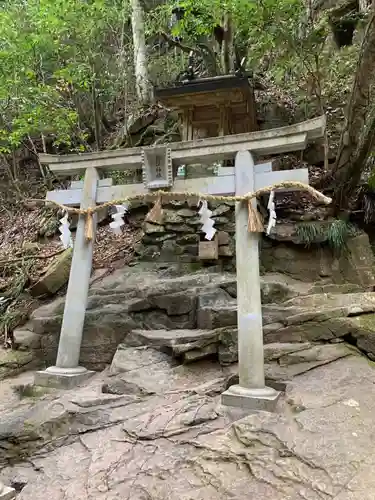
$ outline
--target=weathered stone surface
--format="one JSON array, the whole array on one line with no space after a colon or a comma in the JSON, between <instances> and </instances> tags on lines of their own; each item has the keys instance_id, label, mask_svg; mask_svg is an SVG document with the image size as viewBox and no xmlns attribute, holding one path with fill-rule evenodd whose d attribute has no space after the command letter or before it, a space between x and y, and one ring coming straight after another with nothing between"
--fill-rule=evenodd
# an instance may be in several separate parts
<instances>
[{"instance_id":1,"label":"weathered stone surface","mask_svg":"<svg viewBox=\"0 0 375 500\"><path fill-rule=\"evenodd\" d=\"M185 314L172 316L168 316L166 312L161 310L151 310L151 311L139 313L133 315L134 320L138 327L149 330L153 329L157 329L161 330L166 329L192 329L196 327L196 315L195 311Z\"/></svg>"},{"instance_id":2,"label":"weathered stone surface","mask_svg":"<svg viewBox=\"0 0 375 500\"><path fill-rule=\"evenodd\" d=\"M168 231L172 231L178 233L190 233L191 231L190 227L187 224L183 223L178 223L174 224L168 223L166 225L166 230Z\"/></svg>"},{"instance_id":3,"label":"weathered stone surface","mask_svg":"<svg viewBox=\"0 0 375 500\"><path fill-rule=\"evenodd\" d=\"M113 375L130 371L162 362L168 361L168 355L154 349L146 347L139 347L131 348L121 343L117 348L110 367L110 373Z\"/></svg>"},{"instance_id":4,"label":"weathered stone surface","mask_svg":"<svg viewBox=\"0 0 375 500\"><path fill-rule=\"evenodd\" d=\"M236 276L229 273L202 271L190 273L180 264L172 265L138 264L132 268L118 271L100 281L96 281L90 289L81 354L81 363L89 369L102 369L111 362L118 345L123 342L132 330L149 330L204 329L212 331L222 328L232 328L233 339L226 338L225 342L219 341L215 332L213 341L176 341L174 355L184 358L214 354L215 348L220 360L226 365L236 359L236 339L235 327L237 323L236 290ZM317 284L305 282L277 273L270 273L262 277L262 289L264 337L266 343L280 342L329 341L348 335L359 339L358 347L375 356L369 341L371 334L360 335L368 329L354 323L352 318L363 315L375 315L375 301L373 293L341 293L351 289L347 285ZM37 358L48 364L53 364L55 360L64 305L64 297L34 311L27 329L30 333L23 337L25 344L22 348L32 349Z\"/></svg>"},{"instance_id":5,"label":"weathered stone surface","mask_svg":"<svg viewBox=\"0 0 375 500\"><path fill-rule=\"evenodd\" d=\"M371 314L367 314L365 315L349 318L344 327L346 328L346 334L349 335L355 339L357 347L362 351L375 357L375 315Z\"/></svg>"},{"instance_id":6,"label":"weathered stone surface","mask_svg":"<svg viewBox=\"0 0 375 500\"><path fill-rule=\"evenodd\" d=\"M234 248L230 246L223 245L219 247L219 256L224 257L232 257L234 254Z\"/></svg>"},{"instance_id":7,"label":"weathered stone surface","mask_svg":"<svg viewBox=\"0 0 375 500\"><path fill-rule=\"evenodd\" d=\"M185 352L183 356L183 363L190 363L213 356L216 356L217 352L217 347L216 343L212 343L202 347L190 349Z\"/></svg>"},{"instance_id":8,"label":"weathered stone surface","mask_svg":"<svg viewBox=\"0 0 375 500\"><path fill-rule=\"evenodd\" d=\"M341 343L337 344L319 345L310 346L305 349L287 353L284 354L278 358L278 363L281 367L285 366L304 365L310 363L312 363L317 366L321 364L329 363L333 361L353 354L353 350L346 345L346 344Z\"/></svg>"},{"instance_id":9,"label":"weathered stone surface","mask_svg":"<svg viewBox=\"0 0 375 500\"><path fill-rule=\"evenodd\" d=\"M218 231L217 235L218 241L218 245L220 246L225 245L229 245L231 241L229 233L228 233L224 231Z\"/></svg>"},{"instance_id":10,"label":"weathered stone surface","mask_svg":"<svg viewBox=\"0 0 375 500\"><path fill-rule=\"evenodd\" d=\"M19 500L34 500L45 496L54 499L74 498L106 500L125 498L140 500L147 498L226 500L248 498L250 491L254 498L300 500L330 498L340 500L372 500L374 485L374 456L373 416L375 409L375 371L373 365L361 357L353 355L313 368L311 360L298 376L293 376L286 395L275 414L236 412L219 404L219 394L233 371L210 362L174 367L161 363L145 366L111 378L128 391L134 390L135 394L113 395L100 393L101 386L109 381L99 375L86 386L77 390L47 395L40 401L18 403L17 407L0 409L0 468L2 481L7 484L22 484L22 491L18 493ZM289 350L278 346L274 352ZM283 367L295 369L299 363Z\"/></svg>"},{"instance_id":11,"label":"weathered stone surface","mask_svg":"<svg viewBox=\"0 0 375 500\"><path fill-rule=\"evenodd\" d=\"M203 329L213 329L228 326L232 326L237 324L237 304L233 300L229 303L221 306L217 305L210 307L203 307L198 310L197 317L197 327Z\"/></svg>"},{"instance_id":12,"label":"weathered stone surface","mask_svg":"<svg viewBox=\"0 0 375 500\"><path fill-rule=\"evenodd\" d=\"M143 346L145 345L157 347L171 347L177 344L182 344L200 341L201 340L215 340L217 333L209 330L184 330L134 330L130 333L128 335L125 340L125 344L129 346Z\"/></svg>"},{"instance_id":13,"label":"weathered stone surface","mask_svg":"<svg viewBox=\"0 0 375 500\"><path fill-rule=\"evenodd\" d=\"M195 311L196 307L197 298L195 294L183 292L179 294L163 295L155 296L150 299L152 305L159 309L165 310L168 316L180 315L187 314L193 311Z\"/></svg>"},{"instance_id":14,"label":"weathered stone surface","mask_svg":"<svg viewBox=\"0 0 375 500\"><path fill-rule=\"evenodd\" d=\"M156 266L141 265L126 270L121 270L95 283L90 290L81 353L81 363L91 369L102 369L106 364L110 363L118 345L131 330L138 328L158 329L196 328L196 295L207 286L219 286L223 283L233 282L233 276L225 274L204 272L185 274L183 268L179 271L179 266L169 266L167 270ZM56 354L65 300L61 298L34 311L27 329L40 335L41 350L36 354L49 364L54 364Z\"/></svg>"},{"instance_id":15,"label":"weathered stone surface","mask_svg":"<svg viewBox=\"0 0 375 500\"><path fill-rule=\"evenodd\" d=\"M41 336L31 330L27 329L27 324L23 327L18 329L13 330L13 336L15 345L18 350L41 349Z\"/></svg>"},{"instance_id":16,"label":"weathered stone surface","mask_svg":"<svg viewBox=\"0 0 375 500\"><path fill-rule=\"evenodd\" d=\"M268 344L264 345L264 358L265 362L275 361L289 354L297 353L300 351L304 351L310 348L311 344L307 342L302 343L276 343Z\"/></svg>"},{"instance_id":17,"label":"weathered stone surface","mask_svg":"<svg viewBox=\"0 0 375 500\"><path fill-rule=\"evenodd\" d=\"M190 209L184 208L177 211L177 215L178 215L184 218L193 217L194 217L198 214L195 213L197 212Z\"/></svg>"},{"instance_id":18,"label":"weathered stone surface","mask_svg":"<svg viewBox=\"0 0 375 500\"><path fill-rule=\"evenodd\" d=\"M16 491L14 488L7 486L0 482L0 500L12 500L16 498Z\"/></svg>"},{"instance_id":19,"label":"weathered stone surface","mask_svg":"<svg viewBox=\"0 0 375 500\"><path fill-rule=\"evenodd\" d=\"M72 249L69 248L56 258L50 265L42 277L31 287L30 292L34 297L37 297L45 295L52 295L55 293L66 284L69 278L72 255Z\"/></svg>"},{"instance_id":20,"label":"weathered stone surface","mask_svg":"<svg viewBox=\"0 0 375 500\"><path fill-rule=\"evenodd\" d=\"M102 392L106 394L121 395L138 395L142 396L155 394L151 391L148 391L136 384L131 382L125 381L119 378L114 379L110 379L105 383L103 384L102 388Z\"/></svg>"},{"instance_id":21,"label":"weathered stone surface","mask_svg":"<svg viewBox=\"0 0 375 500\"><path fill-rule=\"evenodd\" d=\"M9 349L4 349L0 347L0 381L7 377L14 376L23 371L35 368L38 366L38 362L33 355L32 351L21 351Z\"/></svg>"},{"instance_id":22,"label":"weathered stone surface","mask_svg":"<svg viewBox=\"0 0 375 500\"><path fill-rule=\"evenodd\" d=\"M215 217L220 216L229 212L232 210L229 206L225 204L222 204L213 210L212 216Z\"/></svg>"},{"instance_id":23,"label":"weathered stone surface","mask_svg":"<svg viewBox=\"0 0 375 500\"><path fill-rule=\"evenodd\" d=\"M156 234L163 234L165 230L164 226L155 224L149 222L145 222L144 225L144 231L147 235L151 234L155 235Z\"/></svg>"},{"instance_id":24,"label":"weathered stone surface","mask_svg":"<svg viewBox=\"0 0 375 500\"><path fill-rule=\"evenodd\" d=\"M153 440L164 437L167 438L184 433L185 430L218 419L219 414L216 408L218 404L205 396L196 395L182 400L172 407L159 408L151 413L142 415L140 418L124 422L123 428L127 435L140 440Z\"/></svg>"},{"instance_id":25,"label":"weathered stone surface","mask_svg":"<svg viewBox=\"0 0 375 500\"><path fill-rule=\"evenodd\" d=\"M159 257L160 257L160 250L159 246L155 245L152 245L146 246L140 243L137 243L134 247L135 254L137 255L140 260L151 261L149 260L154 260Z\"/></svg>"},{"instance_id":26,"label":"weathered stone surface","mask_svg":"<svg viewBox=\"0 0 375 500\"><path fill-rule=\"evenodd\" d=\"M228 365L237 362L238 358L238 345L237 328L223 328L218 330L219 334L218 359L221 365Z\"/></svg>"},{"instance_id":27,"label":"weathered stone surface","mask_svg":"<svg viewBox=\"0 0 375 500\"><path fill-rule=\"evenodd\" d=\"M183 253L183 247L175 242L170 240L164 242L161 248L161 257L165 257L167 260L172 256L181 256Z\"/></svg>"},{"instance_id":28,"label":"weathered stone surface","mask_svg":"<svg viewBox=\"0 0 375 500\"><path fill-rule=\"evenodd\" d=\"M231 222L229 218L225 216L215 216L217 217L212 216L215 222L215 226L219 227L230 223Z\"/></svg>"},{"instance_id":29,"label":"weathered stone surface","mask_svg":"<svg viewBox=\"0 0 375 500\"><path fill-rule=\"evenodd\" d=\"M162 243L167 240L174 239L176 234L172 233L167 233L161 234L155 233L157 234L148 234L143 237L143 242L149 244L153 245Z\"/></svg>"},{"instance_id":30,"label":"weathered stone surface","mask_svg":"<svg viewBox=\"0 0 375 500\"><path fill-rule=\"evenodd\" d=\"M170 210L163 210L163 222L166 224L179 224L184 222L184 218L177 213L176 211Z\"/></svg>"},{"instance_id":31,"label":"weathered stone surface","mask_svg":"<svg viewBox=\"0 0 375 500\"><path fill-rule=\"evenodd\" d=\"M283 242L289 242L293 243L297 245L306 245L306 243L301 237L298 232L298 224L294 223L277 223L273 229L268 236L272 240ZM324 228L328 227L329 221L321 221L320 223L322 230L318 232L315 238L311 243L321 243L326 241L326 234L324 234ZM319 222L315 221L314 224L319 224Z\"/></svg>"},{"instance_id":32,"label":"weathered stone surface","mask_svg":"<svg viewBox=\"0 0 375 500\"><path fill-rule=\"evenodd\" d=\"M281 273L306 282L317 282L323 279L335 284L353 284L360 285L363 290L372 290L374 283L374 258L368 237L364 232L346 241L350 252L343 252L338 260L329 248L314 246L306 249L301 245L282 243L275 244L263 239L261 255L261 264L265 272L274 272Z\"/></svg>"},{"instance_id":33,"label":"weathered stone surface","mask_svg":"<svg viewBox=\"0 0 375 500\"><path fill-rule=\"evenodd\" d=\"M360 233L348 240L349 253L345 252L338 258L334 256L330 248L319 246L319 241L324 240L324 235L313 245L309 248L305 248L304 243L296 230L296 225L280 223L269 237L263 237L261 256L262 269L267 272L280 272L304 282L319 282L323 285L330 283L358 286L360 291L372 289L375 282L373 274L374 264L374 258L366 233ZM196 211L190 210L184 202L176 202L175 206L169 203L165 208L167 227L161 227L162 233L150 234L147 229L143 240L138 245L136 250L141 259L152 261L157 259L162 262L181 262L180 254L186 262L195 262L198 249L189 248L189 255L185 255L179 246L172 248L168 246L162 248L163 241L176 239L172 235L176 237L178 245L184 246L185 242L180 239L187 235L188 244L198 247L198 240L190 233L198 231L201 223ZM217 205L214 209L216 227L220 232L224 232L228 235L229 241L220 243L223 248L219 257L223 264L234 268L235 251L234 236L235 228L233 207L226 203ZM319 210L312 216L321 217ZM158 231L155 227L151 231ZM328 224L324 220L322 224Z\"/></svg>"},{"instance_id":34,"label":"weathered stone surface","mask_svg":"<svg viewBox=\"0 0 375 500\"><path fill-rule=\"evenodd\" d=\"M191 244L198 244L199 240L199 235L197 234L187 234L177 238L176 241L177 243L182 245Z\"/></svg>"},{"instance_id":35,"label":"weathered stone surface","mask_svg":"<svg viewBox=\"0 0 375 500\"><path fill-rule=\"evenodd\" d=\"M119 403L118 399L102 397L99 403L95 397L93 405L89 406L86 398L81 406L77 396L72 400L73 394L67 394L61 398L58 405L50 398L43 399L35 403L29 402L18 406L2 413L0 432L0 444L7 452L0 457L0 467L6 458L18 460L28 456L40 448L44 443L49 441L51 450L54 446L60 446L59 441L70 436L79 435L84 429L91 430L103 428L116 422L116 418L110 415L108 408ZM126 405L138 401L138 397L129 395L126 399L122 399L120 404ZM102 406L105 411L99 411Z\"/></svg>"}]
</instances>

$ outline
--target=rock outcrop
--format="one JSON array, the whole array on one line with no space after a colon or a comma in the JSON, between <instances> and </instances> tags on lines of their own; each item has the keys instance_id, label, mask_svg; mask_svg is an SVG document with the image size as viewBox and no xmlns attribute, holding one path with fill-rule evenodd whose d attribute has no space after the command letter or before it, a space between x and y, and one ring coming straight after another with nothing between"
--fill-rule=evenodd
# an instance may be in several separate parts
<instances>
[{"instance_id":1,"label":"rock outcrop","mask_svg":"<svg viewBox=\"0 0 375 500\"><path fill-rule=\"evenodd\" d=\"M81 354L81 363L89 368L99 370L110 364L119 344L136 345L152 345L171 354L180 361L190 362L207 357L217 358L224 365L237 361L237 328L236 279L234 274L210 270L187 273L176 266L166 265L142 265L115 272L92 285L89 295ZM281 342L335 342L339 339L349 339L370 356L375 357L375 345L372 325L375 321L375 293L361 291L367 288L351 283L334 284L328 280L321 280L315 283L300 281L279 273L268 273L262 277L262 290L264 340L266 344ZM14 333L16 345L28 352L45 364L54 364L56 354L65 298L60 298L52 303L35 310L29 323Z\"/></svg>"},{"instance_id":2,"label":"rock outcrop","mask_svg":"<svg viewBox=\"0 0 375 500\"><path fill-rule=\"evenodd\" d=\"M32 350L23 351L19 351L8 349L0 348L0 381L7 377L14 376L21 372L26 370L30 370L38 366L38 360L33 354Z\"/></svg>"},{"instance_id":3,"label":"rock outcrop","mask_svg":"<svg viewBox=\"0 0 375 500\"><path fill-rule=\"evenodd\" d=\"M47 269L41 278L32 287L30 291L32 296L37 297L47 295L54 295L59 290L68 282L70 271L73 250L69 248L62 253L62 254L55 258L51 265Z\"/></svg>"}]
</instances>

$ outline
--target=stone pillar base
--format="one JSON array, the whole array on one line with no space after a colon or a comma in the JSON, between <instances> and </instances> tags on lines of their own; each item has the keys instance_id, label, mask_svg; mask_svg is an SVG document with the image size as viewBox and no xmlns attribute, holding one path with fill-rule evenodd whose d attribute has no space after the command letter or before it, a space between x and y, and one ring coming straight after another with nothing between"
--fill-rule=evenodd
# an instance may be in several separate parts
<instances>
[{"instance_id":1,"label":"stone pillar base","mask_svg":"<svg viewBox=\"0 0 375 500\"><path fill-rule=\"evenodd\" d=\"M52 366L43 371L36 371L34 378L34 384L38 386L65 389L70 389L80 384L95 374L95 371L90 371L83 367L69 368L63 368Z\"/></svg>"},{"instance_id":2,"label":"stone pillar base","mask_svg":"<svg viewBox=\"0 0 375 500\"><path fill-rule=\"evenodd\" d=\"M221 399L222 405L241 408L248 410L256 410L272 412L275 411L277 403L281 394L281 393L270 387L266 387L259 389L250 389L242 387L239 385L234 385L229 387L226 391L222 393Z\"/></svg>"},{"instance_id":3,"label":"stone pillar base","mask_svg":"<svg viewBox=\"0 0 375 500\"><path fill-rule=\"evenodd\" d=\"M8 487L4 485L0 482L0 500L12 500L16 498L16 491L14 488Z\"/></svg>"}]
</instances>

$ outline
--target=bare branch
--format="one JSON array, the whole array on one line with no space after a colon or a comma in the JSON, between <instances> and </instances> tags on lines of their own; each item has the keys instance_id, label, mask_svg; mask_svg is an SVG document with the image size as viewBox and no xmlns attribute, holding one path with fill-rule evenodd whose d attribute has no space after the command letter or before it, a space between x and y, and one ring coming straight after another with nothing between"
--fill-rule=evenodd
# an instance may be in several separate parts
<instances>
[{"instance_id":1,"label":"bare branch","mask_svg":"<svg viewBox=\"0 0 375 500\"><path fill-rule=\"evenodd\" d=\"M164 32L160 32L159 34L169 43L173 46L178 48L184 52L188 53L192 52L196 54L201 55L201 51L200 50L183 44L175 39Z\"/></svg>"}]
</instances>

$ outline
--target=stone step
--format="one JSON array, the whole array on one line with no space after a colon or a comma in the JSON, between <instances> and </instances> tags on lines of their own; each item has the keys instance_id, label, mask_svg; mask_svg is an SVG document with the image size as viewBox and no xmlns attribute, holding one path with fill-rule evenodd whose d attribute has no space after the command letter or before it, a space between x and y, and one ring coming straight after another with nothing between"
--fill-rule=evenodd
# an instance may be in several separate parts
<instances>
[{"instance_id":1,"label":"stone step","mask_svg":"<svg viewBox=\"0 0 375 500\"><path fill-rule=\"evenodd\" d=\"M279 324L285 327L304 324L315 321L324 321L335 318L356 316L375 312L375 293L371 292L357 293L340 294L330 293L306 295L290 299L280 304L266 304L262 306L263 326ZM237 301L234 299L224 302L220 300L208 302L198 299L197 322L197 327L201 329L213 329L237 325Z\"/></svg>"},{"instance_id":2,"label":"stone step","mask_svg":"<svg viewBox=\"0 0 375 500\"><path fill-rule=\"evenodd\" d=\"M171 347L185 345L192 345L197 343L206 344L218 341L219 333L211 330L195 329L181 329L176 330L134 330L130 332L124 340L124 344L131 347L147 346L158 347Z\"/></svg>"},{"instance_id":3,"label":"stone step","mask_svg":"<svg viewBox=\"0 0 375 500\"><path fill-rule=\"evenodd\" d=\"M167 353L174 358L181 360L184 363L189 363L209 357L214 357L219 359L222 364L228 364L237 360L237 333L236 328L231 327L212 330L193 329L189 330L134 330L125 338L123 346L136 347L145 346L161 350Z\"/></svg>"}]
</instances>

